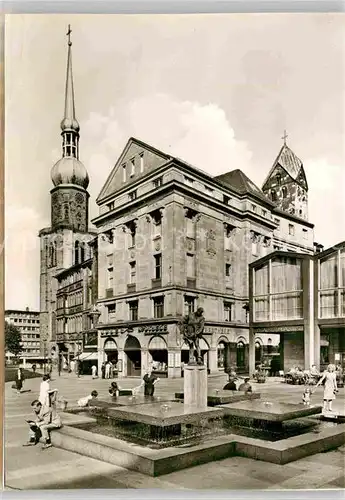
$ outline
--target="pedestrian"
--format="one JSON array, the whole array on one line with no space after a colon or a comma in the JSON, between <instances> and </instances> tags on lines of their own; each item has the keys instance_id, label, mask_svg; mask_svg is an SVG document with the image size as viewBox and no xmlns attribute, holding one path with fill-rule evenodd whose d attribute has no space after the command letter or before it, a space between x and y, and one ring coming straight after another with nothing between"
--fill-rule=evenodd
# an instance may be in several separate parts
<instances>
[{"instance_id":1,"label":"pedestrian","mask_svg":"<svg viewBox=\"0 0 345 500\"><path fill-rule=\"evenodd\" d=\"M110 378L110 365L109 361L108 361L105 366L105 378L108 379Z\"/></svg>"},{"instance_id":2,"label":"pedestrian","mask_svg":"<svg viewBox=\"0 0 345 500\"><path fill-rule=\"evenodd\" d=\"M79 407L85 407L89 406L90 402L98 397L98 392L95 390L93 390L89 396L82 398L79 399L77 404L78 404Z\"/></svg>"},{"instance_id":3,"label":"pedestrian","mask_svg":"<svg viewBox=\"0 0 345 500\"><path fill-rule=\"evenodd\" d=\"M61 419L55 408L53 409L47 406L43 406L38 400L34 400L31 404L34 414L34 420L27 420L29 427L29 441L22 446L33 446L37 444L42 436L44 441L43 450L52 446L50 438L50 434L51 430L60 428L62 426Z\"/></svg>"},{"instance_id":4,"label":"pedestrian","mask_svg":"<svg viewBox=\"0 0 345 500\"><path fill-rule=\"evenodd\" d=\"M34 373L36 372L36 364L33 364L32 367L33 374Z\"/></svg>"},{"instance_id":5,"label":"pedestrian","mask_svg":"<svg viewBox=\"0 0 345 500\"><path fill-rule=\"evenodd\" d=\"M75 361L73 360L71 360L70 365L71 372L74 373L75 371Z\"/></svg>"},{"instance_id":6,"label":"pedestrian","mask_svg":"<svg viewBox=\"0 0 345 500\"><path fill-rule=\"evenodd\" d=\"M109 394L114 397L118 397L119 396L119 392L121 388L118 386L117 382L112 381L110 386L109 389Z\"/></svg>"},{"instance_id":7,"label":"pedestrian","mask_svg":"<svg viewBox=\"0 0 345 500\"><path fill-rule=\"evenodd\" d=\"M114 366L112 362L110 360L109 364L110 362L109 377L109 378L113 379L114 377Z\"/></svg>"},{"instance_id":8,"label":"pedestrian","mask_svg":"<svg viewBox=\"0 0 345 500\"><path fill-rule=\"evenodd\" d=\"M23 386L24 378L24 374L23 369L18 367L16 374L15 384L16 384L17 393L20 394L21 391Z\"/></svg>"},{"instance_id":9,"label":"pedestrian","mask_svg":"<svg viewBox=\"0 0 345 500\"><path fill-rule=\"evenodd\" d=\"M105 363L103 362L101 366L101 375L102 379L105 379Z\"/></svg>"},{"instance_id":10,"label":"pedestrian","mask_svg":"<svg viewBox=\"0 0 345 500\"><path fill-rule=\"evenodd\" d=\"M40 387L39 397L38 399L42 406L49 406L49 395L50 387L49 383L50 379L48 375L44 375L41 382Z\"/></svg>"},{"instance_id":11,"label":"pedestrian","mask_svg":"<svg viewBox=\"0 0 345 500\"><path fill-rule=\"evenodd\" d=\"M155 388L155 385L160 379L153 375L152 371L150 369L145 375L142 382L138 388L137 387L138 391L144 384L144 396L148 396L153 397Z\"/></svg>"},{"instance_id":12,"label":"pedestrian","mask_svg":"<svg viewBox=\"0 0 345 500\"><path fill-rule=\"evenodd\" d=\"M244 383L241 383L238 388L238 391L242 391L246 393L251 393L252 391L252 387L250 383L249 382L250 379L249 378L245 378L244 381Z\"/></svg>"},{"instance_id":13,"label":"pedestrian","mask_svg":"<svg viewBox=\"0 0 345 500\"><path fill-rule=\"evenodd\" d=\"M92 369L92 377L93 379L97 378L97 366L95 365L93 365L91 369Z\"/></svg>"},{"instance_id":14,"label":"pedestrian","mask_svg":"<svg viewBox=\"0 0 345 500\"><path fill-rule=\"evenodd\" d=\"M323 411L324 413L328 412L332 412L332 402L335 398L335 395L338 391L336 377L335 368L335 364L329 364L326 371L325 371L320 379L316 384L315 389L321 384L324 383L323 406Z\"/></svg>"}]
</instances>

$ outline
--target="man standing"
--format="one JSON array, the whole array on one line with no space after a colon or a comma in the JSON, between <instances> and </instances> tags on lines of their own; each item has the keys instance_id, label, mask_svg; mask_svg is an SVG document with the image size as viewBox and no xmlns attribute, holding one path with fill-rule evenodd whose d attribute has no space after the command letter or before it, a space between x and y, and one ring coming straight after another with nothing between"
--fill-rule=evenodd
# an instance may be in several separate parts
<instances>
[{"instance_id":1,"label":"man standing","mask_svg":"<svg viewBox=\"0 0 345 500\"><path fill-rule=\"evenodd\" d=\"M110 365L109 361L108 361L105 366L105 378L108 379L110 378Z\"/></svg>"},{"instance_id":2,"label":"man standing","mask_svg":"<svg viewBox=\"0 0 345 500\"><path fill-rule=\"evenodd\" d=\"M30 427L29 434L29 441L22 446L32 446L36 445L39 441L41 437L44 441L43 450L52 446L50 439L50 432L51 430L60 428L62 424L61 419L57 412L50 407L42 405L38 400L34 400L31 404L34 414L34 420L26 420Z\"/></svg>"}]
</instances>

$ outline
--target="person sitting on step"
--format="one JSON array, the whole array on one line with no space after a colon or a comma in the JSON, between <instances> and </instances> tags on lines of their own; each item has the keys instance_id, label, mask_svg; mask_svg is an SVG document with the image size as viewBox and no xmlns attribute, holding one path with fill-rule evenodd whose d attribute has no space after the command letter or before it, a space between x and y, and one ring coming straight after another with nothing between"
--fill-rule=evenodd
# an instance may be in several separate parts
<instances>
[{"instance_id":1,"label":"person sitting on step","mask_svg":"<svg viewBox=\"0 0 345 500\"><path fill-rule=\"evenodd\" d=\"M34 419L27 420L29 427L29 441L22 446L33 446L37 444L42 436L44 441L43 450L52 446L50 438L50 434L51 430L61 428L62 425L60 416L55 409L47 406L42 406L39 400L34 400L31 404L34 414Z\"/></svg>"}]
</instances>

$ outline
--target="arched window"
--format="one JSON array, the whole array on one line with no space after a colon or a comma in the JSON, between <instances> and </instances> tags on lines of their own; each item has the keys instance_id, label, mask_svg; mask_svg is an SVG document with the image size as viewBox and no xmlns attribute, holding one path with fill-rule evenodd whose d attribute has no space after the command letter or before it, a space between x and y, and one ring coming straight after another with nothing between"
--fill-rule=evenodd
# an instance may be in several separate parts
<instances>
[{"instance_id":1,"label":"arched window","mask_svg":"<svg viewBox=\"0 0 345 500\"><path fill-rule=\"evenodd\" d=\"M80 262L82 263L85 259L85 244L82 242L80 245Z\"/></svg>"},{"instance_id":2,"label":"arched window","mask_svg":"<svg viewBox=\"0 0 345 500\"><path fill-rule=\"evenodd\" d=\"M255 342L255 362L257 363L261 363L262 353L262 347L259 341Z\"/></svg>"},{"instance_id":3,"label":"arched window","mask_svg":"<svg viewBox=\"0 0 345 500\"><path fill-rule=\"evenodd\" d=\"M66 203L64 205L64 219L65 221L69 221L69 205L70 204Z\"/></svg>"},{"instance_id":4,"label":"arched window","mask_svg":"<svg viewBox=\"0 0 345 500\"><path fill-rule=\"evenodd\" d=\"M77 241L75 242L74 251L74 264L78 264L79 262L79 241Z\"/></svg>"},{"instance_id":5,"label":"arched window","mask_svg":"<svg viewBox=\"0 0 345 500\"><path fill-rule=\"evenodd\" d=\"M277 195L275 190L273 188L271 191L271 197L272 201L277 201Z\"/></svg>"},{"instance_id":6,"label":"arched window","mask_svg":"<svg viewBox=\"0 0 345 500\"><path fill-rule=\"evenodd\" d=\"M241 340L237 345L237 367L244 367L245 365L245 346L243 342Z\"/></svg>"},{"instance_id":7,"label":"arched window","mask_svg":"<svg viewBox=\"0 0 345 500\"><path fill-rule=\"evenodd\" d=\"M282 191L282 197L285 198L287 197L287 190L286 186L283 186Z\"/></svg>"},{"instance_id":8,"label":"arched window","mask_svg":"<svg viewBox=\"0 0 345 500\"><path fill-rule=\"evenodd\" d=\"M276 181L278 186L282 185L281 184L281 175L278 173L276 176Z\"/></svg>"}]
</instances>

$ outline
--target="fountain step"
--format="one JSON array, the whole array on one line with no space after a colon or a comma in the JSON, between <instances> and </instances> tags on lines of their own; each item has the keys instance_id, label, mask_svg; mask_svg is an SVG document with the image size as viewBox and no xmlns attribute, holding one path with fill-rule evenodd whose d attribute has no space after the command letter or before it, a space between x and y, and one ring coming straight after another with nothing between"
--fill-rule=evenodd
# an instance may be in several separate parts
<instances>
[{"instance_id":1,"label":"fountain step","mask_svg":"<svg viewBox=\"0 0 345 500\"><path fill-rule=\"evenodd\" d=\"M195 423L203 419L208 419L217 418L223 416L223 410L216 408L200 408L187 406L175 401L163 404L157 403L142 404L129 406L123 406L109 409L108 413L109 417L115 420L125 420L157 426L169 426L179 424Z\"/></svg>"},{"instance_id":2,"label":"fountain step","mask_svg":"<svg viewBox=\"0 0 345 500\"><path fill-rule=\"evenodd\" d=\"M208 406L214 406L249 400L260 399L260 393L247 393L240 392L238 393L226 390L217 390L212 392L208 392L207 401ZM184 392L175 392L175 398L177 399L184 400Z\"/></svg>"},{"instance_id":3,"label":"fountain step","mask_svg":"<svg viewBox=\"0 0 345 500\"><path fill-rule=\"evenodd\" d=\"M307 406L296 404L261 401L257 400L255 401L244 401L237 403L222 405L221 406L225 414L234 417L238 417L245 418L249 420L255 420L273 422L283 422L287 420L300 418L321 413L322 407L317 405L313 406L314 405Z\"/></svg>"}]
</instances>

